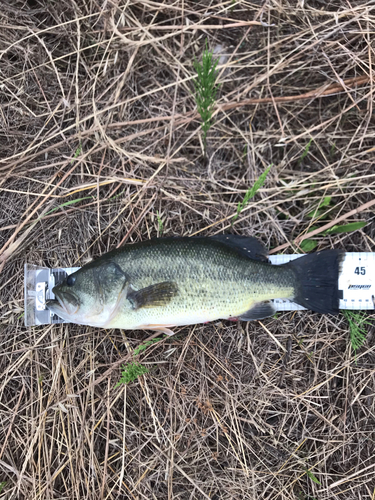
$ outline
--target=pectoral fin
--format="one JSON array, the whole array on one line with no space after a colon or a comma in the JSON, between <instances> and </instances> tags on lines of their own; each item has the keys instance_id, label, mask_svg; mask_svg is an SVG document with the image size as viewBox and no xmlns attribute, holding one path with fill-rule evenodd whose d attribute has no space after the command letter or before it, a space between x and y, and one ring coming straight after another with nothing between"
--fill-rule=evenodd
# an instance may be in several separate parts
<instances>
[{"instance_id":1,"label":"pectoral fin","mask_svg":"<svg viewBox=\"0 0 375 500\"><path fill-rule=\"evenodd\" d=\"M252 308L247 311L240 316L239 317L240 320L247 321L261 319L275 315L275 309L272 303L268 302L260 302L255 304Z\"/></svg>"},{"instance_id":2,"label":"pectoral fin","mask_svg":"<svg viewBox=\"0 0 375 500\"><path fill-rule=\"evenodd\" d=\"M178 292L177 283L167 281L148 286L139 290L135 290L130 288L127 294L127 298L131 303L134 309L138 309L144 307L156 307L168 304L171 300Z\"/></svg>"}]
</instances>

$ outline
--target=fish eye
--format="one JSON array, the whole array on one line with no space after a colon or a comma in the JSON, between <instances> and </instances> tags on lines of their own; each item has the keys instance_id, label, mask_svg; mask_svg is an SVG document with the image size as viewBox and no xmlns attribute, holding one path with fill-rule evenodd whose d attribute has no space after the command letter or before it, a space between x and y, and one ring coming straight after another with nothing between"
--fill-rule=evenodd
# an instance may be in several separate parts
<instances>
[{"instance_id":1,"label":"fish eye","mask_svg":"<svg viewBox=\"0 0 375 500\"><path fill-rule=\"evenodd\" d=\"M72 286L73 286L76 280L75 276L69 275L66 282L67 286L71 287Z\"/></svg>"}]
</instances>

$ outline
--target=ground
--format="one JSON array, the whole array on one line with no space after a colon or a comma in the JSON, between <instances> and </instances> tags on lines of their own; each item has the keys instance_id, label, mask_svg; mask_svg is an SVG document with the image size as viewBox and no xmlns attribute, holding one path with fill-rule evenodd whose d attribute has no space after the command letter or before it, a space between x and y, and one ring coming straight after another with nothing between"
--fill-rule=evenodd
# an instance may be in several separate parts
<instances>
[{"instance_id":1,"label":"ground","mask_svg":"<svg viewBox=\"0 0 375 500\"><path fill-rule=\"evenodd\" d=\"M325 316L304 311L284 313L260 322L223 322L179 328L175 336L152 344L134 358L132 352L153 332L105 330L69 324L26 328L23 322L23 267L25 262L52 267L81 265L117 246L162 235L211 235L227 232L258 237L273 253L335 248L351 251L374 251L374 141L373 80L375 4L364 0L226 0L222 2L191 0L3 0L0 15L0 308L0 472L1 498L38 499L299 499L375 499L375 357L374 328L369 325L366 342L354 356L345 315ZM205 153L200 121L193 95L194 60L200 61L206 45L220 57L217 99ZM129 384L115 387L121 376L121 366L134 359L150 371ZM270 164L266 182L233 222L238 204ZM367 223L360 229L343 233L325 233L325 224L333 226L360 221ZM315 232L304 244L301 239L312 227Z\"/></svg>"}]
</instances>

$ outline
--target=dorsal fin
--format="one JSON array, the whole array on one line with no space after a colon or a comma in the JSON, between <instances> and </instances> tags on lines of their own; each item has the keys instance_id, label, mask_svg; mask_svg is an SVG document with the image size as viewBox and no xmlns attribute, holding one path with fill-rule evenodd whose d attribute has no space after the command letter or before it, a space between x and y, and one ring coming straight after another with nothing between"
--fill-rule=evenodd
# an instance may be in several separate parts
<instances>
[{"instance_id":1,"label":"dorsal fin","mask_svg":"<svg viewBox=\"0 0 375 500\"><path fill-rule=\"evenodd\" d=\"M210 237L210 238L220 242L238 251L241 255L245 256L254 260L258 260L264 262L269 262L268 257L268 252L264 245L260 241L254 237L248 236L244 236L228 234L221 235L215 235Z\"/></svg>"}]
</instances>

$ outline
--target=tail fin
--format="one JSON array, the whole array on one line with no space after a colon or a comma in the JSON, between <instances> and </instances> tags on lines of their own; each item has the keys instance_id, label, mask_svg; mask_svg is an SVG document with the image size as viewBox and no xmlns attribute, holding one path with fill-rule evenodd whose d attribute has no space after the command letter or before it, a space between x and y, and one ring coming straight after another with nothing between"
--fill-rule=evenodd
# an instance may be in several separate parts
<instances>
[{"instance_id":1,"label":"tail fin","mask_svg":"<svg viewBox=\"0 0 375 500\"><path fill-rule=\"evenodd\" d=\"M339 295L338 282L341 262L344 256L342 252L338 250L328 250L303 256L292 261L286 264L295 274L297 279L296 293L293 300L300 305L313 311L325 314L337 314L339 311Z\"/></svg>"}]
</instances>

